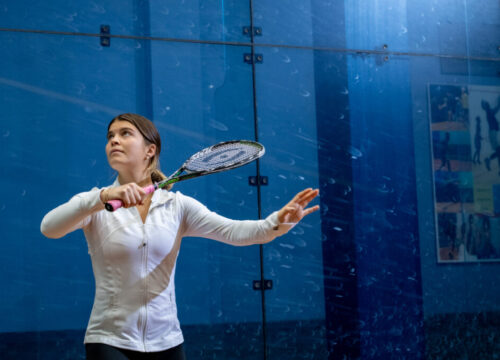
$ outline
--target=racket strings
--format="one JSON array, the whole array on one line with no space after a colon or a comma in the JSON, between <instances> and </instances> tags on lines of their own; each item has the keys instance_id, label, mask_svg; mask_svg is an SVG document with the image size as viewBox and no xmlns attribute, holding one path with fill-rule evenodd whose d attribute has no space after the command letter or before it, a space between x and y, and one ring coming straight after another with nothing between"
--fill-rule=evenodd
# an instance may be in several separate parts
<instances>
[{"instance_id":1,"label":"racket strings","mask_svg":"<svg viewBox=\"0 0 500 360\"><path fill-rule=\"evenodd\" d=\"M233 143L225 143L220 145L216 145L206 149L196 154L187 162L186 167L188 170L195 171L207 171L215 169L230 167L243 162L248 162L258 157L260 152L264 149L253 144L247 144L239 142Z\"/></svg>"}]
</instances>

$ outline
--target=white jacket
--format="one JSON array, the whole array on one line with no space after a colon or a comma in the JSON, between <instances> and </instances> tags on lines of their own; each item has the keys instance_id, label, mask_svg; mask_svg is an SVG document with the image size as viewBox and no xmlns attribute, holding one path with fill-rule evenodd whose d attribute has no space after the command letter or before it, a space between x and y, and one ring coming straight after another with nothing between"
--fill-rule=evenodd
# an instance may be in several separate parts
<instances>
[{"instance_id":1,"label":"white jacket","mask_svg":"<svg viewBox=\"0 0 500 360\"><path fill-rule=\"evenodd\" d=\"M161 190L154 192L148 214L144 225L136 207L121 208L114 212L105 211L100 199L101 189L95 188L90 191L75 195L70 201L49 212L41 223L41 232L48 237L57 238L82 227L88 244L96 285L95 298L85 337L84 343L103 343L126 349L148 352L164 350L182 344L183 337L177 316L174 280L176 261L182 238L186 236L205 237L238 246L267 243L289 231L296 224L278 224L277 212L273 212L265 220L245 221L231 220L210 211L196 200L180 193ZM117 179L112 186L120 186Z\"/></svg>"}]
</instances>

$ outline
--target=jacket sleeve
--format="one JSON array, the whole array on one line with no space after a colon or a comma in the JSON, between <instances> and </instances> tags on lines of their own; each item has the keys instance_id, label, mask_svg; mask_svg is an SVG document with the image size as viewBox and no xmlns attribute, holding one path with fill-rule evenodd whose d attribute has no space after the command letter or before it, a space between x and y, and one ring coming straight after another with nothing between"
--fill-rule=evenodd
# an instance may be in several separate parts
<instances>
[{"instance_id":1,"label":"jacket sleeve","mask_svg":"<svg viewBox=\"0 0 500 360\"><path fill-rule=\"evenodd\" d=\"M41 223L41 231L46 237L53 238L60 238L73 231L84 227L89 224L93 213L104 209L104 205L100 200L100 192L102 189L93 188L91 191L78 194L73 197L67 202L50 211L50 212L45 215Z\"/></svg>"},{"instance_id":2,"label":"jacket sleeve","mask_svg":"<svg viewBox=\"0 0 500 360\"><path fill-rule=\"evenodd\" d=\"M267 243L280 236L286 233L297 224L294 223L279 223L278 218L278 212L276 211L271 214L264 220L232 220L217 214L211 211L198 201L177 191L177 197L179 198L181 206L183 227L183 236L201 237L208 238L236 246L242 246Z\"/></svg>"}]
</instances>

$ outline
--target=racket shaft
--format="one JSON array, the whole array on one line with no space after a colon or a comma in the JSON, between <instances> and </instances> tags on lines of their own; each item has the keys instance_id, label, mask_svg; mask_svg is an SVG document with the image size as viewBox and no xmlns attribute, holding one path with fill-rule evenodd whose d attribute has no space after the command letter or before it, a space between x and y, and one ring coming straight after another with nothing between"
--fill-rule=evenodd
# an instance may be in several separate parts
<instances>
[{"instance_id":1,"label":"racket shaft","mask_svg":"<svg viewBox=\"0 0 500 360\"><path fill-rule=\"evenodd\" d=\"M197 177L204 175L204 173L195 173L178 176L178 172L175 177L170 177L164 180L157 184L157 188L162 188L170 184L172 184L181 181Z\"/></svg>"},{"instance_id":2,"label":"racket shaft","mask_svg":"<svg viewBox=\"0 0 500 360\"><path fill-rule=\"evenodd\" d=\"M184 169L184 165L165 179L157 183L157 188L162 188L168 185L179 181L178 178L179 178L179 174L183 172L185 168Z\"/></svg>"}]
</instances>

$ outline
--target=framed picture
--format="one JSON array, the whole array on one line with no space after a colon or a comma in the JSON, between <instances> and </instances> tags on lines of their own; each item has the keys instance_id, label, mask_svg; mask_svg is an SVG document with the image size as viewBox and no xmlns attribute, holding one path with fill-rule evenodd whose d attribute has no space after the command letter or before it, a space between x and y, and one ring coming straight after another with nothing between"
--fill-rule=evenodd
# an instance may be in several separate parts
<instances>
[{"instance_id":1,"label":"framed picture","mask_svg":"<svg viewBox=\"0 0 500 360\"><path fill-rule=\"evenodd\" d=\"M500 143L499 139L500 113L500 88L486 86L429 84L428 90L432 153L436 238L438 262L459 262L500 261Z\"/></svg>"}]
</instances>

